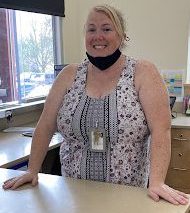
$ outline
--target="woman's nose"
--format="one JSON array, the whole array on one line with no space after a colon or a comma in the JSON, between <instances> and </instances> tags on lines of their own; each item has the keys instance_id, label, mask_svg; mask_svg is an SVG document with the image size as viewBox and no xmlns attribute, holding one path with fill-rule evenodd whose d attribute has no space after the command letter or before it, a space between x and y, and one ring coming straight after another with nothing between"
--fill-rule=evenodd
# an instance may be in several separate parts
<instances>
[{"instance_id":1,"label":"woman's nose","mask_svg":"<svg viewBox=\"0 0 190 213\"><path fill-rule=\"evenodd\" d=\"M102 31L98 30L100 31L96 31L95 38L98 40L103 40L104 39L104 35Z\"/></svg>"}]
</instances>

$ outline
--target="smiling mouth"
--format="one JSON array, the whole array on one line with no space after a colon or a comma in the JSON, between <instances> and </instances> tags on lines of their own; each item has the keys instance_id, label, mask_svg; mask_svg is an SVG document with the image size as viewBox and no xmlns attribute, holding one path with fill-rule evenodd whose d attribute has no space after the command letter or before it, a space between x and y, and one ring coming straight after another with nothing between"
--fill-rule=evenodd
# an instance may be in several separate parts
<instances>
[{"instance_id":1,"label":"smiling mouth","mask_svg":"<svg viewBox=\"0 0 190 213\"><path fill-rule=\"evenodd\" d=\"M98 49L103 49L107 47L107 45L93 45L93 48Z\"/></svg>"}]
</instances>

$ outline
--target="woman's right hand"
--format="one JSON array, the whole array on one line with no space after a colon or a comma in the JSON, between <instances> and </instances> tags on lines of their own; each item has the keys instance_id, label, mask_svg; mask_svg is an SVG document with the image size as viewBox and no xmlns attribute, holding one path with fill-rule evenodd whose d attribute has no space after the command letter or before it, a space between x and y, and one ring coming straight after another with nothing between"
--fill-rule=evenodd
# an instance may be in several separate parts
<instances>
[{"instance_id":1,"label":"woman's right hand","mask_svg":"<svg viewBox=\"0 0 190 213\"><path fill-rule=\"evenodd\" d=\"M33 187L34 186L37 185L38 181L38 174L33 174L29 171L27 171L22 175L6 180L3 184L2 186L4 190L8 189L12 189L13 190L27 183L31 183Z\"/></svg>"}]
</instances>

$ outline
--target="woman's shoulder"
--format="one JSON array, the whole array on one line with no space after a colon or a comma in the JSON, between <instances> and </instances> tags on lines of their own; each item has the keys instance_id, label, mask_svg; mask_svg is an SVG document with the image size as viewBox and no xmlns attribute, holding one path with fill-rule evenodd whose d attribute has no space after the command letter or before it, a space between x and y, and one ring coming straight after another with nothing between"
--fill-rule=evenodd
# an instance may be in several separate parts
<instances>
[{"instance_id":1,"label":"woman's shoulder","mask_svg":"<svg viewBox=\"0 0 190 213\"><path fill-rule=\"evenodd\" d=\"M72 77L73 75L75 76L77 71L80 70L89 63L87 62L89 61L85 60L80 63L75 63L69 64L63 68L59 74L60 76L65 77L63 76L68 76Z\"/></svg>"},{"instance_id":2,"label":"woman's shoulder","mask_svg":"<svg viewBox=\"0 0 190 213\"><path fill-rule=\"evenodd\" d=\"M136 70L140 70L142 72L147 72L145 73L150 72L158 72L158 70L155 65L155 64L147 60L143 59L138 59L136 65Z\"/></svg>"},{"instance_id":3,"label":"woman's shoulder","mask_svg":"<svg viewBox=\"0 0 190 213\"><path fill-rule=\"evenodd\" d=\"M158 71L155 65L151 62L145 59L139 59L131 56L125 55L126 59L126 64L135 67L135 72L136 74L140 74L142 75L147 74L151 72L158 72Z\"/></svg>"},{"instance_id":4,"label":"woman's shoulder","mask_svg":"<svg viewBox=\"0 0 190 213\"><path fill-rule=\"evenodd\" d=\"M147 60L143 59L138 59L135 68L135 82L137 86L139 86L143 84L146 84L151 81L153 82L160 81L162 78L160 73L154 63L151 62Z\"/></svg>"},{"instance_id":5,"label":"woman's shoulder","mask_svg":"<svg viewBox=\"0 0 190 213\"><path fill-rule=\"evenodd\" d=\"M78 63L71 63L73 64L69 64L64 67L60 72L58 76L70 75L74 72L76 72L77 68L79 65Z\"/></svg>"},{"instance_id":6,"label":"woman's shoulder","mask_svg":"<svg viewBox=\"0 0 190 213\"><path fill-rule=\"evenodd\" d=\"M139 76L143 78L155 78L156 76L160 78L160 73L157 68L155 64L147 60L143 59L139 59L136 61L135 72L137 77Z\"/></svg>"},{"instance_id":7,"label":"woman's shoulder","mask_svg":"<svg viewBox=\"0 0 190 213\"><path fill-rule=\"evenodd\" d=\"M82 69L88 65L88 61L86 60L84 60L80 63L75 63L69 64L62 69L56 78L56 80L58 83L59 84L63 84L63 83L68 87L66 88L70 88L70 87L75 80L78 74L80 77L84 69Z\"/></svg>"},{"instance_id":8,"label":"woman's shoulder","mask_svg":"<svg viewBox=\"0 0 190 213\"><path fill-rule=\"evenodd\" d=\"M71 85L75 78L76 74L79 64L75 63L71 63L73 64L69 64L67 65L60 71L55 80L56 84L60 85L64 85L63 84L67 87L69 87Z\"/></svg>"}]
</instances>

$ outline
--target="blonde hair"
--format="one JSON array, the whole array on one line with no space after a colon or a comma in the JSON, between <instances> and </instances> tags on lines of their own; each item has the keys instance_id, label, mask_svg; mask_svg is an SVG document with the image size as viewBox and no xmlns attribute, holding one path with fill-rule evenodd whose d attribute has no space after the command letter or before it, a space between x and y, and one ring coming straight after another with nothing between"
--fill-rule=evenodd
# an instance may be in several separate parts
<instances>
[{"instance_id":1,"label":"blonde hair","mask_svg":"<svg viewBox=\"0 0 190 213\"><path fill-rule=\"evenodd\" d=\"M105 14L112 22L118 34L122 40L121 47L124 47L125 45L125 41L129 40L128 39L128 37L126 37L126 24L123 16L121 12L115 8L106 4L102 4L104 5L98 5L93 7L92 10L96 11L97 12L101 12Z\"/></svg>"}]
</instances>

